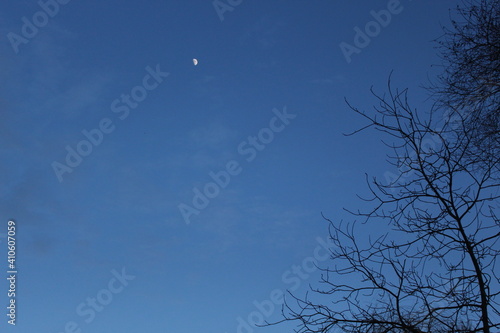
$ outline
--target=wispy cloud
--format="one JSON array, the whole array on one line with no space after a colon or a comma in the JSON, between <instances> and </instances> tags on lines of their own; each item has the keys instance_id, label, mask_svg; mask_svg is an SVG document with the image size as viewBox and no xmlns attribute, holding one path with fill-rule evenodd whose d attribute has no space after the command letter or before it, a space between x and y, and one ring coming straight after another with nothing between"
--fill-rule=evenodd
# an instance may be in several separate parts
<instances>
[{"instance_id":1,"label":"wispy cloud","mask_svg":"<svg viewBox=\"0 0 500 333\"><path fill-rule=\"evenodd\" d=\"M238 131L230 128L224 125L218 121L214 121L206 126L193 129L188 132L188 136L193 145L202 148L206 147L212 149L222 149L227 147L233 140L237 139Z\"/></svg>"},{"instance_id":2,"label":"wispy cloud","mask_svg":"<svg viewBox=\"0 0 500 333\"><path fill-rule=\"evenodd\" d=\"M218 120L214 120L206 125L197 127L190 130L183 136L176 139L178 144L176 153L170 154L166 157L170 166L177 168L186 168L206 171L207 169L222 165L236 153L236 146L239 132L229 126Z\"/></svg>"},{"instance_id":3,"label":"wispy cloud","mask_svg":"<svg viewBox=\"0 0 500 333\"><path fill-rule=\"evenodd\" d=\"M320 78L312 79L310 82L313 84L317 84L328 85L344 83L346 80L345 76L341 75L333 75L335 76L324 78Z\"/></svg>"},{"instance_id":4,"label":"wispy cloud","mask_svg":"<svg viewBox=\"0 0 500 333\"><path fill-rule=\"evenodd\" d=\"M253 41L258 44L262 48L267 49L273 47L277 42L280 38L280 34L283 32L286 25L285 21L281 19L271 17L267 15L263 15L250 27L244 36L244 40L249 40Z\"/></svg>"}]
</instances>

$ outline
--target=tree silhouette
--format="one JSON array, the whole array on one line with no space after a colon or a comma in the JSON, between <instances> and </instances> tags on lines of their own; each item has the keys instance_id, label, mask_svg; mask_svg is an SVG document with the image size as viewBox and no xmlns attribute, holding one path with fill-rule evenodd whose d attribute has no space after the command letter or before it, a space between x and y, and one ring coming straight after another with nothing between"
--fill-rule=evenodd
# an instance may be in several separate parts
<instances>
[{"instance_id":1,"label":"tree silhouette","mask_svg":"<svg viewBox=\"0 0 500 333\"><path fill-rule=\"evenodd\" d=\"M328 219L331 239L336 246L331 252L333 268L322 268L321 287L311 289L315 296L327 296L331 303L327 305L309 297L301 298L292 295L296 306L287 301L283 309L284 321L299 321L299 332L329 332L335 327L347 332L490 332L495 328L500 328L500 310L498 302L500 279L496 271L499 252L500 221L497 215L500 185L497 173L493 172L500 163L499 159L485 163L468 159L467 151L471 146L469 137L458 135L457 129L448 121L433 122L433 112L424 121L407 103L407 91L393 91L390 86L388 96L377 96L380 103L374 116L352 107L355 111L370 121L362 130L372 127L392 137L395 155L390 158L394 165L405 169L400 178L389 184L383 184L375 178L367 179L372 197L363 200L376 204L372 210L350 212L363 219L363 223L386 223L393 229L363 246L356 238L356 223L336 223ZM349 284L338 284L339 278L353 282Z\"/></svg>"},{"instance_id":2,"label":"tree silhouette","mask_svg":"<svg viewBox=\"0 0 500 333\"><path fill-rule=\"evenodd\" d=\"M468 153L474 158L493 159L500 154L500 0L469 0L464 2L465 7L458 7L451 19L452 28L443 28L444 32L443 36L437 40L444 69L436 84L430 87L435 96L440 107L449 109L449 115L463 118L464 131L474 138L472 142L475 149L470 149Z\"/></svg>"},{"instance_id":3,"label":"tree silhouette","mask_svg":"<svg viewBox=\"0 0 500 333\"><path fill-rule=\"evenodd\" d=\"M329 223L329 234L335 246L331 251L332 266L323 268L319 287L311 287L311 291L302 298L290 293L282 308L283 319L270 325L292 320L298 323L297 332L332 332L336 329L346 332L396 333L451 332L492 332L500 330L500 274L498 270L500 227L498 214L500 193L500 152L498 148L499 80L500 14L499 1L466 1L468 7L457 9L463 21L451 21L455 30L446 30L441 45L446 63L445 70L434 89L438 101L428 113L420 113L409 105L407 90L392 89L390 78L386 94L379 95L372 91L378 102L372 114L348 104L350 108L368 121L368 125L348 135L372 128L388 136L386 143L394 151L388 161L402 172L390 184L366 177L371 196L363 200L374 206L367 211L350 211L359 222L336 222L324 217ZM391 230L365 242L357 231L361 223L387 225Z\"/></svg>"}]
</instances>

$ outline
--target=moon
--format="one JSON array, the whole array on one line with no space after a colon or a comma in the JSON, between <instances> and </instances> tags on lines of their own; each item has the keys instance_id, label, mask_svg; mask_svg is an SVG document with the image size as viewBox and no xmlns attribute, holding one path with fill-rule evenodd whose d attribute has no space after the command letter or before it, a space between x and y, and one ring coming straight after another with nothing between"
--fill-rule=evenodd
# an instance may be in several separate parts
<instances>
[{"instance_id":1,"label":"moon","mask_svg":"<svg viewBox=\"0 0 500 333\"><path fill-rule=\"evenodd\" d=\"M192 60L194 65L196 66L198 64L198 60L194 58L193 60Z\"/></svg>"}]
</instances>

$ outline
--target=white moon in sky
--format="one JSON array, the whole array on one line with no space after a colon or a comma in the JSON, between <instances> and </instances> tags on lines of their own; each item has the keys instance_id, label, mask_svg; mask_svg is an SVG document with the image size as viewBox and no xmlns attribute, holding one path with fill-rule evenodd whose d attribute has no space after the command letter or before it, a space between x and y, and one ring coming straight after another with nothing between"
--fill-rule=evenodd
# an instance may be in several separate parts
<instances>
[{"instance_id":1,"label":"white moon in sky","mask_svg":"<svg viewBox=\"0 0 500 333\"><path fill-rule=\"evenodd\" d=\"M193 64L196 66L198 64L198 60L197 59L193 59Z\"/></svg>"}]
</instances>

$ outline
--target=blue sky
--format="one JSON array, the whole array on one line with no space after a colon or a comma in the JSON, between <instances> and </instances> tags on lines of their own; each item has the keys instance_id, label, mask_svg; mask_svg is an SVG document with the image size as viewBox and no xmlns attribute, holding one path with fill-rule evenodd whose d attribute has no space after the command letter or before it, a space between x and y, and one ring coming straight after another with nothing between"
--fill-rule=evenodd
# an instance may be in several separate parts
<instances>
[{"instance_id":1,"label":"blue sky","mask_svg":"<svg viewBox=\"0 0 500 333\"><path fill-rule=\"evenodd\" d=\"M278 308L259 310L255 303L270 305L271 291L295 288L299 295L318 279L318 273L294 270L323 256L318 238L327 240L327 225L320 212L334 220L351 219L341 208L364 208L355 194L367 194L364 173L379 177L395 170L385 162L387 152L378 133L369 131L349 137L342 135L366 124L345 105L344 97L358 107L370 110L376 101L369 93L370 86L383 93L392 70L394 86L408 87L413 105L420 110L429 106L427 93L420 88L439 72L434 40L441 35L441 25L449 22L449 9L459 1L235 1L219 1L217 10L211 1L61 1L52 16L37 13L43 9L37 1L8 1L0 4L0 73L3 83L0 90L0 226L5 234L9 218L17 222L18 308L16 327L8 324L4 314L0 326L6 332L194 332L284 332L290 325L260 328L247 325L250 318L280 319ZM355 46L355 26L362 29L389 5L394 12L348 60L339 46L342 42ZM193 197L213 180L209 173L224 175L212 198L206 208L194 208ZM67 166L67 147L87 153L75 167ZM178 208L182 203L197 210L187 221ZM35 16L40 26L34 32L22 27ZM2 304L8 305L6 279L0 285ZM106 304L92 308L87 299L96 297ZM82 132L93 133L94 145ZM252 137L267 142L251 145ZM65 171L58 176L54 162ZM284 121L276 115L290 114Z\"/></svg>"}]
</instances>

